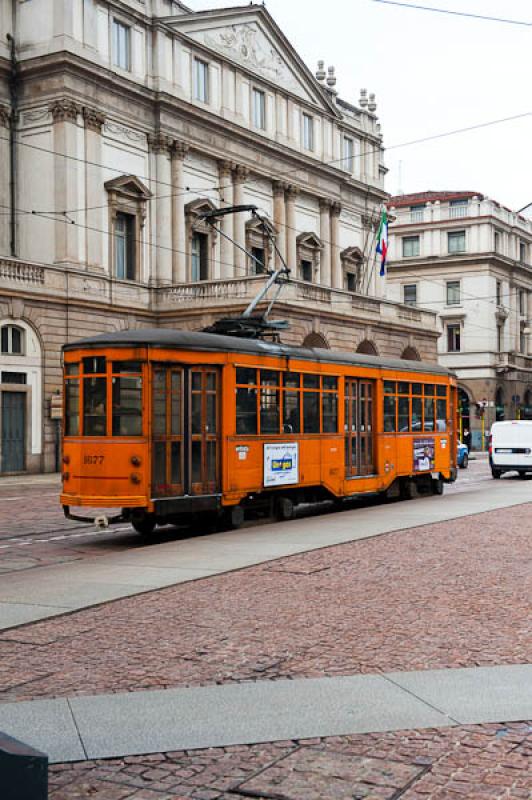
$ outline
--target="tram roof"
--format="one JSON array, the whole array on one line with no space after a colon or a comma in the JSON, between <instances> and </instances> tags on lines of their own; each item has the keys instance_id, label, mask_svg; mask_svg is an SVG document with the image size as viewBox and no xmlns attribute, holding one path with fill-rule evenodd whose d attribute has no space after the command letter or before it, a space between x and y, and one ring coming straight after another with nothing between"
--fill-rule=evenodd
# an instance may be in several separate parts
<instances>
[{"instance_id":1,"label":"tram roof","mask_svg":"<svg viewBox=\"0 0 532 800\"><path fill-rule=\"evenodd\" d=\"M409 360L384 358L377 356L326 349L301 347L258 340L201 332L159 328L147 328L131 330L110 332L79 340L62 346L65 352L83 348L88 349L106 347L139 347L170 348L206 352L227 352L279 357L291 357L321 363L340 364L403 371L420 372L445 376L453 375L454 373L436 364Z\"/></svg>"}]
</instances>

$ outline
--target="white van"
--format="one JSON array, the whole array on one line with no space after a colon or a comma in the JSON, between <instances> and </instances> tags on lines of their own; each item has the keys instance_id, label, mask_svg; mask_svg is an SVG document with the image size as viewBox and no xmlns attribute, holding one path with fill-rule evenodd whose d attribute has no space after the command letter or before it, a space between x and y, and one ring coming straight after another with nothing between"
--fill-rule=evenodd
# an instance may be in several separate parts
<instances>
[{"instance_id":1,"label":"white van","mask_svg":"<svg viewBox=\"0 0 532 800\"><path fill-rule=\"evenodd\" d=\"M489 442L489 461L493 478L500 478L504 472L515 471L523 478L527 472L532 473L532 421L511 420L513 421L497 422L492 425Z\"/></svg>"}]
</instances>

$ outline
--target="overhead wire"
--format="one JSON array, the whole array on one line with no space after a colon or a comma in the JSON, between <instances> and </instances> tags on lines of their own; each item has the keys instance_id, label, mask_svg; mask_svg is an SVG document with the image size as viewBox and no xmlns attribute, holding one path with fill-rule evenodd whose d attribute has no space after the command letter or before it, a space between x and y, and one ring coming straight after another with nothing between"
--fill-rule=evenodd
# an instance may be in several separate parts
<instances>
[{"instance_id":1,"label":"overhead wire","mask_svg":"<svg viewBox=\"0 0 532 800\"><path fill-rule=\"evenodd\" d=\"M400 2L397 0L373 0L373 2L405 8L448 15L475 19L519 26L532 27L532 21L527 21L515 19L497 17L462 11L455 11L450 9L438 8L410 3Z\"/></svg>"}]
</instances>

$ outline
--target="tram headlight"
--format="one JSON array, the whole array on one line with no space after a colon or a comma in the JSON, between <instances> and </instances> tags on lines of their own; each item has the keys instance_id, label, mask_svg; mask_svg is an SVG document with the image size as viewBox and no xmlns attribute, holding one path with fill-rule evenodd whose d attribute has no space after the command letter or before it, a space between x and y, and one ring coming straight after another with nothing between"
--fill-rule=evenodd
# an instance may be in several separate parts
<instances>
[{"instance_id":1,"label":"tram headlight","mask_svg":"<svg viewBox=\"0 0 532 800\"><path fill-rule=\"evenodd\" d=\"M138 467L140 466L142 462L140 457L136 455L133 455L130 460L130 461L133 466Z\"/></svg>"},{"instance_id":2,"label":"tram headlight","mask_svg":"<svg viewBox=\"0 0 532 800\"><path fill-rule=\"evenodd\" d=\"M137 474L139 473L133 473L130 475L130 479L132 483L137 485L141 483L141 477Z\"/></svg>"},{"instance_id":3,"label":"tram headlight","mask_svg":"<svg viewBox=\"0 0 532 800\"><path fill-rule=\"evenodd\" d=\"M63 463L68 465L70 462L70 456L67 454L66 453L63 457Z\"/></svg>"},{"instance_id":4,"label":"tram headlight","mask_svg":"<svg viewBox=\"0 0 532 800\"><path fill-rule=\"evenodd\" d=\"M69 472L65 472L62 474L62 478L63 482L67 482L70 478L70 474Z\"/></svg>"}]
</instances>

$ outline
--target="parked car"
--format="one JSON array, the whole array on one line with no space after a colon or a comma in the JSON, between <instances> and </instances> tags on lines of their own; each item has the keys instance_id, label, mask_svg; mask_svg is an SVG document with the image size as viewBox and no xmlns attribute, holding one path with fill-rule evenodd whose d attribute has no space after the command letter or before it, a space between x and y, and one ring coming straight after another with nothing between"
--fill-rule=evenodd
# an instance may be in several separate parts
<instances>
[{"instance_id":1,"label":"parked car","mask_svg":"<svg viewBox=\"0 0 532 800\"><path fill-rule=\"evenodd\" d=\"M497 422L492 425L489 441L489 461L493 478L499 479L504 472L517 471L520 477L532 472L532 421L512 420Z\"/></svg>"},{"instance_id":2,"label":"parked car","mask_svg":"<svg viewBox=\"0 0 532 800\"><path fill-rule=\"evenodd\" d=\"M468 463L469 453L468 448L465 444L458 440L457 451L457 463L459 468L465 469L468 467Z\"/></svg>"}]
</instances>

